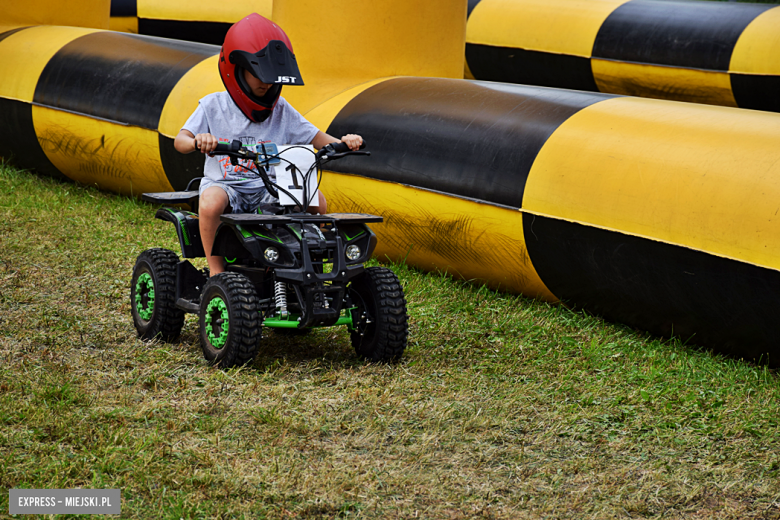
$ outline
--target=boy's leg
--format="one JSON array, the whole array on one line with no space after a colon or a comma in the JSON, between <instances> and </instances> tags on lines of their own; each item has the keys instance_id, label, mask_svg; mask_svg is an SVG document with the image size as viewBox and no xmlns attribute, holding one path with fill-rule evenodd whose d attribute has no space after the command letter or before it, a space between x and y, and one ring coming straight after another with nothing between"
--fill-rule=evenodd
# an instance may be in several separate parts
<instances>
[{"instance_id":1,"label":"boy's leg","mask_svg":"<svg viewBox=\"0 0 780 520\"><path fill-rule=\"evenodd\" d=\"M327 212L327 202L324 196L321 191L318 191L318 197L319 205L318 209L320 214L326 214Z\"/></svg>"},{"instance_id":2,"label":"boy's leg","mask_svg":"<svg viewBox=\"0 0 780 520\"><path fill-rule=\"evenodd\" d=\"M219 217L222 215L229 203L229 199L227 193L222 189L215 186L211 186L205 190L200 196L199 203L199 224L201 239L207 259L211 276L220 273L224 271L224 259L220 256L211 256L210 253L213 246L215 234L220 222Z\"/></svg>"}]
</instances>

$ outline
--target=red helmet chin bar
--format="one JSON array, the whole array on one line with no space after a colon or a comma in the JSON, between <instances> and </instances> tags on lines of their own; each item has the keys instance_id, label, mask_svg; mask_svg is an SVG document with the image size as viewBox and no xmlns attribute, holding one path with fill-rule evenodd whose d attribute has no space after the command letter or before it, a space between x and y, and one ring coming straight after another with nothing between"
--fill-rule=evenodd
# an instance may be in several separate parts
<instances>
[{"instance_id":1,"label":"red helmet chin bar","mask_svg":"<svg viewBox=\"0 0 780 520\"><path fill-rule=\"evenodd\" d=\"M219 57L219 67L220 75L227 91L240 110L252 121L261 122L267 120L278 101L282 85L304 85L289 39L282 29L271 21L257 14L253 13L234 24L227 32ZM273 86L261 97L254 96L244 77L244 69L263 82Z\"/></svg>"}]
</instances>

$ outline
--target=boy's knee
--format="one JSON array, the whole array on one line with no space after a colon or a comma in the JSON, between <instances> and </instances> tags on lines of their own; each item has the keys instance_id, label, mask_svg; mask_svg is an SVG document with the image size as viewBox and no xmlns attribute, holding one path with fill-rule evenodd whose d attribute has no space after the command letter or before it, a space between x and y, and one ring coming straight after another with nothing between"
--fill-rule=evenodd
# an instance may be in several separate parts
<instances>
[{"instance_id":1,"label":"boy's knee","mask_svg":"<svg viewBox=\"0 0 780 520\"><path fill-rule=\"evenodd\" d=\"M210 216L219 215L223 213L229 202L227 195L221 188L209 188L200 195L199 202L199 212L201 215Z\"/></svg>"}]
</instances>

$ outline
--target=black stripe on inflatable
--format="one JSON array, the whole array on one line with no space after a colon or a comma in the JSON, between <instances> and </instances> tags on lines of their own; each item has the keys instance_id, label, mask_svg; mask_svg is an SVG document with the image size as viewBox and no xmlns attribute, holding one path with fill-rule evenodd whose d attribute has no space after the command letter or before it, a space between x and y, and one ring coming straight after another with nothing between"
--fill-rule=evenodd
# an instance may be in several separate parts
<instances>
[{"instance_id":1,"label":"black stripe on inflatable","mask_svg":"<svg viewBox=\"0 0 780 520\"><path fill-rule=\"evenodd\" d=\"M768 5L729 3L723 2L631 0L611 13L602 25L596 37L592 53L594 58L722 71L728 70L733 49L739 37L747 25L760 14L776 6Z\"/></svg>"},{"instance_id":2,"label":"black stripe on inflatable","mask_svg":"<svg viewBox=\"0 0 780 520\"><path fill-rule=\"evenodd\" d=\"M34 128L32 113L33 108L31 104L15 100L0 98L0 112L2 120L0 127L0 156L22 169L31 169L40 173L63 179L67 178L50 161L41 147Z\"/></svg>"},{"instance_id":3,"label":"black stripe on inflatable","mask_svg":"<svg viewBox=\"0 0 780 520\"><path fill-rule=\"evenodd\" d=\"M471 14L474 8L479 4L481 0L468 0L467 9L467 16L468 18Z\"/></svg>"},{"instance_id":4,"label":"black stripe on inflatable","mask_svg":"<svg viewBox=\"0 0 780 520\"><path fill-rule=\"evenodd\" d=\"M34 101L40 104L156 130L166 100L172 89L185 73L202 60L219 52L218 48L201 44L111 32L97 32L80 37L67 44L54 55L42 72L34 94Z\"/></svg>"},{"instance_id":5,"label":"black stripe on inflatable","mask_svg":"<svg viewBox=\"0 0 780 520\"><path fill-rule=\"evenodd\" d=\"M174 149L174 140L159 133L159 146L161 162L163 166L166 176L175 191L181 191L185 190L190 180L196 177L203 177L203 172L205 158L203 154L196 152L188 154L182 154Z\"/></svg>"},{"instance_id":6,"label":"black stripe on inflatable","mask_svg":"<svg viewBox=\"0 0 780 520\"><path fill-rule=\"evenodd\" d=\"M111 0L110 17L137 17L137 0Z\"/></svg>"},{"instance_id":7,"label":"black stripe on inflatable","mask_svg":"<svg viewBox=\"0 0 780 520\"><path fill-rule=\"evenodd\" d=\"M466 59L469 69L476 79L494 81L598 92L589 58L527 50L466 43Z\"/></svg>"},{"instance_id":8,"label":"black stripe on inflatable","mask_svg":"<svg viewBox=\"0 0 780 520\"><path fill-rule=\"evenodd\" d=\"M232 24L219 22L162 20L138 18L138 28L139 34L162 37L173 39L212 44L221 46L224 41L225 35Z\"/></svg>"},{"instance_id":9,"label":"black stripe on inflatable","mask_svg":"<svg viewBox=\"0 0 780 520\"><path fill-rule=\"evenodd\" d=\"M584 107L613 96L513 85L434 78L397 78L380 83L359 94L344 107L329 126L328 133L338 137L352 132L364 136L373 155L369 158L347 157L328 165L328 169L344 173L355 173L377 179L405 184L517 208L521 206L526 179L537 154L548 138L562 123Z\"/></svg>"},{"instance_id":10,"label":"black stripe on inflatable","mask_svg":"<svg viewBox=\"0 0 780 520\"><path fill-rule=\"evenodd\" d=\"M30 28L29 26L25 27L21 27L0 33L0 41L1 41L14 34L23 30Z\"/></svg>"},{"instance_id":11,"label":"black stripe on inflatable","mask_svg":"<svg viewBox=\"0 0 780 520\"><path fill-rule=\"evenodd\" d=\"M776 321L780 308L780 272L755 266L682 247L554 219L524 213L523 220L525 240L532 263L546 286L559 298L575 307L667 337L673 335L733 356L767 361L780 366L780 329Z\"/></svg>"},{"instance_id":12,"label":"black stripe on inflatable","mask_svg":"<svg viewBox=\"0 0 780 520\"><path fill-rule=\"evenodd\" d=\"M733 94L738 106L744 108L767 111L780 112L780 76L745 75L731 73L731 85Z\"/></svg>"}]
</instances>

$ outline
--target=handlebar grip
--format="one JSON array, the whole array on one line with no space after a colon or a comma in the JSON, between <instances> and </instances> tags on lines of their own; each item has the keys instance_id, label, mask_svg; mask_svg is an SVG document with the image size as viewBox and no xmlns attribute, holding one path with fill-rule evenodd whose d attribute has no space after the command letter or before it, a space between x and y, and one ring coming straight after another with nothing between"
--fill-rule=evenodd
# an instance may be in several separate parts
<instances>
[{"instance_id":1,"label":"handlebar grip","mask_svg":"<svg viewBox=\"0 0 780 520\"><path fill-rule=\"evenodd\" d=\"M342 153L350 151L350 150L347 144L342 142L335 142L331 144L332 148L335 153ZM359 149L361 150L366 147L366 142L364 139Z\"/></svg>"},{"instance_id":2,"label":"handlebar grip","mask_svg":"<svg viewBox=\"0 0 780 520\"><path fill-rule=\"evenodd\" d=\"M230 152L234 153L240 151L242 145L239 140L234 140L230 143L219 142L216 147L213 153L230 153Z\"/></svg>"},{"instance_id":3,"label":"handlebar grip","mask_svg":"<svg viewBox=\"0 0 780 520\"><path fill-rule=\"evenodd\" d=\"M342 142L335 142L331 144L334 153L341 153L349 151L349 148L347 144Z\"/></svg>"}]
</instances>

